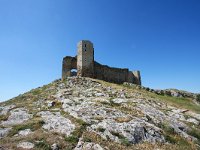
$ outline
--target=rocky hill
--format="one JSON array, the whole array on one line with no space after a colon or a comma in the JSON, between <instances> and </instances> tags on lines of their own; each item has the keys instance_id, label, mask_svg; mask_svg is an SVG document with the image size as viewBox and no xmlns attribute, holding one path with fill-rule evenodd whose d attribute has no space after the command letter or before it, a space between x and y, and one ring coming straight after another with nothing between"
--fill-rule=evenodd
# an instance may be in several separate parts
<instances>
[{"instance_id":1,"label":"rocky hill","mask_svg":"<svg viewBox=\"0 0 200 150\"><path fill-rule=\"evenodd\" d=\"M0 103L0 150L24 149L59 150L130 150L154 150L154 149L193 150L200 149L200 106L194 100L194 96L188 96L169 95L164 92L145 88L127 84L119 85L88 78L69 77L65 81L57 80L47 85L38 88L5 102Z\"/></svg>"}]
</instances>

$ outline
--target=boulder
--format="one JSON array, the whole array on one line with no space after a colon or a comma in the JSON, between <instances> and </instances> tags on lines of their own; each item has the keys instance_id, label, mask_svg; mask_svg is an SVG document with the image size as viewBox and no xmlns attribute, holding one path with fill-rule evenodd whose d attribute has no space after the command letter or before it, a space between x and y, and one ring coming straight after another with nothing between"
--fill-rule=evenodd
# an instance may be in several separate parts
<instances>
[{"instance_id":1,"label":"boulder","mask_svg":"<svg viewBox=\"0 0 200 150\"><path fill-rule=\"evenodd\" d=\"M1 125L15 125L23 123L23 122L28 120L34 116L32 114L28 114L26 109L22 108L16 108L18 109L14 109L10 111L11 115L10 113L10 116L9 116L7 121L2 121Z\"/></svg>"},{"instance_id":2,"label":"boulder","mask_svg":"<svg viewBox=\"0 0 200 150\"><path fill-rule=\"evenodd\" d=\"M27 149L31 149L34 148L34 144L30 142L21 142L16 146L19 148Z\"/></svg>"},{"instance_id":3,"label":"boulder","mask_svg":"<svg viewBox=\"0 0 200 150\"><path fill-rule=\"evenodd\" d=\"M0 139L6 136L7 136L7 135L11 129L12 128L0 128Z\"/></svg>"},{"instance_id":4,"label":"boulder","mask_svg":"<svg viewBox=\"0 0 200 150\"><path fill-rule=\"evenodd\" d=\"M50 131L57 132L62 134L66 134L64 135L68 136L74 131L75 127L75 125L68 119L62 116L59 112L56 113L52 113L48 111L43 111L41 112L40 112L36 115L40 115L44 120L45 124L44 123L43 128Z\"/></svg>"},{"instance_id":5,"label":"boulder","mask_svg":"<svg viewBox=\"0 0 200 150\"><path fill-rule=\"evenodd\" d=\"M55 143L51 145L51 150L59 150L59 148L58 144Z\"/></svg>"},{"instance_id":6,"label":"boulder","mask_svg":"<svg viewBox=\"0 0 200 150\"><path fill-rule=\"evenodd\" d=\"M80 138L78 143L76 147L75 146L74 150L104 150L100 145L95 143L89 142L85 142L81 141L84 139Z\"/></svg>"},{"instance_id":7,"label":"boulder","mask_svg":"<svg viewBox=\"0 0 200 150\"><path fill-rule=\"evenodd\" d=\"M30 129L27 129L19 131L17 135L14 136L26 136L32 133L33 133Z\"/></svg>"}]
</instances>

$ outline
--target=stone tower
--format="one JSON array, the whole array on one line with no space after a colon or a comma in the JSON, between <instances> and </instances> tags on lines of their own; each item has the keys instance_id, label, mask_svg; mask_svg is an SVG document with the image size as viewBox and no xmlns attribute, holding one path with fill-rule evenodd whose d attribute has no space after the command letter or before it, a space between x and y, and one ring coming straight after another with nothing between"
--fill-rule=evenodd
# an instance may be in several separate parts
<instances>
[{"instance_id":1,"label":"stone tower","mask_svg":"<svg viewBox=\"0 0 200 150\"><path fill-rule=\"evenodd\" d=\"M90 41L84 40L83 40L78 43L78 47L77 64L77 76L86 77L93 77L94 75L94 50L93 45Z\"/></svg>"}]
</instances>

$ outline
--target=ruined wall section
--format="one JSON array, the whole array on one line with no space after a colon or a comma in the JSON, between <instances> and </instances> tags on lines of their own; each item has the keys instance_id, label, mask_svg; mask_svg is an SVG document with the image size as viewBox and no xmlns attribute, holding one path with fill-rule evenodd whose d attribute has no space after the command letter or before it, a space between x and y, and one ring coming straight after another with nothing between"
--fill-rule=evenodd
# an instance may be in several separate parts
<instances>
[{"instance_id":1,"label":"ruined wall section","mask_svg":"<svg viewBox=\"0 0 200 150\"><path fill-rule=\"evenodd\" d=\"M64 79L71 76L71 70L73 69L77 69L77 57L75 57L67 56L63 58L62 69L62 79Z\"/></svg>"},{"instance_id":2,"label":"ruined wall section","mask_svg":"<svg viewBox=\"0 0 200 150\"><path fill-rule=\"evenodd\" d=\"M141 85L142 83L141 82L141 78L140 71L134 71L132 72L134 76L134 84Z\"/></svg>"},{"instance_id":3,"label":"ruined wall section","mask_svg":"<svg viewBox=\"0 0 200 150\"><path fill-rule=\"evenodd\" d=\"M84 40L83 40L78 43L78 47L77 64L77 74L78 76L87 77L93 77L94 75L94 50L93 45L90 41Z\"/></svg>"},{"instance_id":4,"label":"ruined wall section","mask_svg":"<svg viewBox=\"0 0 200 150\"><path fill-rule=\"evenodd\" d=\"M128 80L128 73L129 73L128 69L123 69L110 67L106 65L101 65L100 63L96 62L94 62L94 78L95 78L106 81L116 83L120 83L118 84L125 82L129 81Z\"/></svg>"},{"instance_id":5,"label":"ruined wall section","mask_svg":"<svg viewBox=\"0 0 200 150\"><path fill-rule=\"evenodd\" d=\"M120 84L124 82L127 82L136 84L141 85L141 79L140 72L138 71L134 71L132 72L127 69L118 68L110 67L106 65L103 65L99 63L94 61L94 50L92 42L85 40L83 40L78 43L78 53L77 57L72 57L68 56L63 59L62 75L62 79L75 75L75 74L76 72L71 72L72 69L77 69L77 74L76 75L82 77L89 77L98 79L106 81Z\"/></svg>"}]
</instances>

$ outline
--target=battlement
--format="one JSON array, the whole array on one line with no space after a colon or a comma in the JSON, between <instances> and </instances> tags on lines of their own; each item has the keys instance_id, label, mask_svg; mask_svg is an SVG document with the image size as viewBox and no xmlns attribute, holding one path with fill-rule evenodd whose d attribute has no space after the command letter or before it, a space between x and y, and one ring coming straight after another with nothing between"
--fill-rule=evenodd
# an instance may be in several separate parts
<instances>
[{"instance_id":1,"label":"battlement","mask_svg":"<svg viewBox=\"0 0 200 150\"><path fill-rule=\"evenodd\" d=\"M77 72L77 76L84 77L89 77L104 80L110 82L116 83L120 83L127 82L136 84L141 85L141 79L140 72L138 71L129 71L129 69L125 68L118 68L110 67L106 65L103 65L95 61L94 60L94 50L93 43L87 40L81 40L77 45L77 56L73 57L69 56L64 57L63 60L62 75L62 79L64 79L67 77L73 76L75 74L70 71L76 68Z\"/></svg>"}]
</instances>

